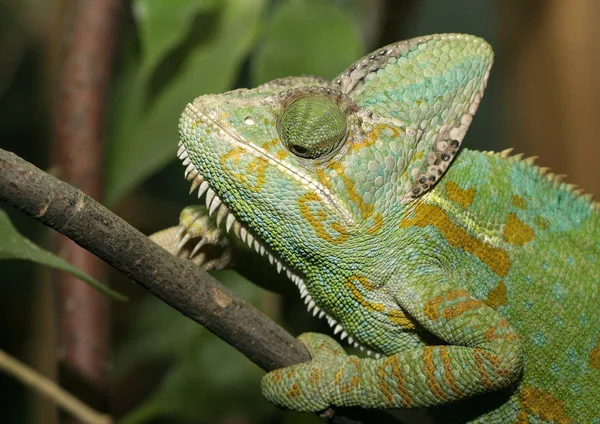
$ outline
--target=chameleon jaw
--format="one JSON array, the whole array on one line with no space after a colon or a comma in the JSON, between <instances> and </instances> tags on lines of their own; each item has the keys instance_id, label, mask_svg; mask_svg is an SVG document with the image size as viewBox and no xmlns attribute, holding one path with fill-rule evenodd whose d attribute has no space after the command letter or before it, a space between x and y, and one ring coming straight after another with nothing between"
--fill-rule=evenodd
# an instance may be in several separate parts
<instances>
[{"instance_id":1,"label":"chameleon jaw","mask_svg":"<svg viewBox=\"0 0 600 424\"><path fill-rule=\"evenodd\" d=\"M309 293L303 278L294 273L279 260L275 255L265 248L262 242L250 232L242 222L238 220L198 171L189 157L184 144L180 141L178 145L177 156L186 168L184 174L185 178L192 183L189 194L198 189L198 199L205 195L205 203L210 217L216 212L216 224L219 228L225 219L225 229L228 234L233 228L233 233L252 249L262 256L267 256L269 263L275 267L278 273L284 271L287 277L298 287L301 299L303 299L308 311L319 318L325 318L333 330L334 335L338 334L341 340L347 339L349 345L364 351L369 355L373 353L376 358L380 357L379 352L373 352L358 343L337 321L318 306ZM190 239L189 233L184 235L185 227L181 227L176 237L181 238L178 248L179 251ZM190 260L196 254L206 241L202 238L190 253Z\"/></svg>"}]
</instances>

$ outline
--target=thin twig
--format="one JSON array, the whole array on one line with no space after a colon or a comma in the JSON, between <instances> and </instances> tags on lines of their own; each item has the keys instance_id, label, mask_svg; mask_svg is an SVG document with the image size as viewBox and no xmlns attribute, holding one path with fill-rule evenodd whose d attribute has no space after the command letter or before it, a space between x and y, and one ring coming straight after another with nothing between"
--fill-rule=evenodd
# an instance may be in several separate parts
<instances>
[{"instance_id":1,"label":"thin twig","mask_svg":"<svg viewBox=\"0 0 600 424\"><path fill-rule=\"evenodd\" d=\"M12 376L27 386L49 398L60 407L82 422L88 424L111 424L114 420L108 415L102 414L94 410L63 389L54 382L6 353L0 349L0 370Z\"/></svg>"}]
</instances>

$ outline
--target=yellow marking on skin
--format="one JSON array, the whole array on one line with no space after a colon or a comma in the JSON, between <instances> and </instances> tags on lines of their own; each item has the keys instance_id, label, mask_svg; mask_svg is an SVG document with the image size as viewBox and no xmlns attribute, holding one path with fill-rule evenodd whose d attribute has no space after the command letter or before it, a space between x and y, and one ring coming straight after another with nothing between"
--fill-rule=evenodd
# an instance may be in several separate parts
<instances>
[{"instance_id":1,"label":"yellow marking on skin","mask_svg":"<svg viewBox=\"0 0 600 424\"><path fill-rule=\"evenodd\" d=\"M264 118L264 119L263 121L265 125L270 125L270 122L268 118Z\"/></svg>"},{"instance_id":2,"label":"yellow marking on skin","mask_svg":"<svg viewBox=\"0 0 600 424\"><path fill-rule=\"evenodd\" d=\"M486 330L484 337L484 342L491 342L500 339L504 339L510 342L518 341L518 335L511 331L504 331L509 327L509 323L505 320L501 320L497 326L492 326ZM500 330L500 332L497 331Z\"/></svg>"},{"instance_id":3,"label":"yellow marking on skin","mask_svg":"<svg viewBox=\"0 0 600 424\"><path fill-rule=\"evenodd\" d=\"M325 228L325 222L328 216L326 212L322 209L318 210L315 215L307 203L310 202L321 202L318 194L312 193L307 193L299 198L298 201L299 210L307 222L312 226L315 231L317 236L330 243L335 244L343 244L349 237L347 229L337 222L334 222L330 225L331 229L340 234L336 237L333 237Z\"/></svg>"},{"instance_id":4,"label":"yellow marking on skin","mask_svg":"<svg viewBox=\"0 0 600 424\"><path fill-rule=\"evenodd\" d=\"M393 126L386 124L377 124L366 136L360 143L356 143L351 146L352 150L355 151L365 147L370 147L381 137L384 130L388 130L392 132L391 138L400 137L405 132L399 127Z\"/></svg>"},{"instance_id":5,"label":"yellow marking on skin","mask_svg":"<svg viewBox=\"0 0 600 424\"><path fill-rule=\"evenodd\" d=\"M544 217L538 216L533 219L534 222L537 227L542 230L546 230L550 225L550 221Z\"/></svg>"},{"instance_id":6,"label":"yellow marking on skin","mask_svg":"<svg viewBox=\"0 0 600 424\"><path fill-rule=\"evenodd\" d=\"M322 378L322 370L319 368L312 368L309 377L309 382L316 385L316 384L320 383L320 382Z\"/></svg>"},{"instance_id":7,"label":"yellow marking on skin","mask_svg":"<svg viewBox=\"0 0 600 424\"><path fill-rule=\"evenodd\" d=\"M417 227L421 228L431 225L437 228L451 246L461 248L474 255L487 265L493 273L501 277L505 277L508 273L511 267L510 258L507 252L501 248L495 247L472 236L463 228L458 226L452 222L444 210L437 206L419 202L412 210L412 218L409 210L399 224L400 228L404 228Z\"/></svg>"},{"instance_id":8,"label":"yellow marking on skin","mask_svg":"<svg viewBox=\"0 0 600 424\"><path fill-rule=\"evenodd\" d=\"M350 178L345 174L343 166L338 162L333 162L327 167L335 171L342 180L347 194L351 201L357 204L362 216L363 220L368 219L373 214L374 208L374 204L368 204L364 202L363 198L356 188L354 180Z\"/></svg>"},{"instance_id":9,"label":"yellow marking on skin","mask_svg":"<svg viewBox=\"0 0 600 424\"><path fill-rule=\"evenodd\" d=\"M447 396L437 379L435 374L436 368L433 358L433 354L437 349L437 347L429 346L423 349L423 357L424 371L427 378L427 383L430 391L434 396L436 398L442 402L444 402L447 400Z\"/></svg>"},{"instance_id":10,"label":"yellow marking on skin","mask_svg":"<svg viewBox=\"0 0 600 424\"><path fill-rule=\"evenodd\" d=\"M371 235L376 235L382 227L383 225L383 216L379 212L374 215L373 220L374 221L373 226L366 232Z\"/></svg>"},{"instance_id":11,"label":"yellow marking on skin","mask_svg":"<svg viewBox=\"0 0 600 424\"><path fill-rule=\"evenodd\" d=\"M511 202L514 207L524 210L527 208L527 204L525 200L525 199L520 196L516 195L513 195L511 199Z\"/></svg>"},{"instance_id":12,"label":"yellow marking on skin","mask_svg":"<svg viewBox=\"0 0 600 424\"><path fill-rule=\"evenodd\" d=\"M339 370L335 372L334 377L334 383L335 385L339 385L341 382L343 374L343 370L341 367Z\"/></svg>"},{"instance_id":13,"label":"yellow marking on skin","mask_svg":"<svg viewBox=\"0 0 600 424\"><path fill-rule=\"evenodd\" d=\"M388 317L393 324L402 328L406 330L412 330L416 329L415 322L406 314L400 310L392 309L387 311Z\"/></svg>"},{"instance_id":14,"label":"yellow marking on skin","mask_svg":"<svg viewBox=\"0 0 600 424\"><path fill-rule=\"evenodd\" d=\"M486 360L491 363L492 368L497 368L498 358L494 355L490 354L482 349L480 348L475 348L474 351L475 358L479 372L481 380L482 385L489 390L493 389L493 384L487 371L486 370L484 360Z\"/></svg>"},{"instance_id":15,"label":"yellow marking on skin","mask_svg":"<svg viewBox=\"0 0 600 424\"><path fill-rule=\"evenodd\" d=\"M512 213L508 215L506 223L504 228L503 235L504 240L509 243L518 246L522 246L529 242L533 240L535 236L534 230L518 219L516 215Z\"/></svg>"},{"instance_id":16,"label":"yellow marking on skin","mask_svg":"<svg viewBox=\"0 0 600 424\"><path fill-rule=\"evenodd\" d=\"M439 308L444 302L444 298L441 296L435 296L427 301L425 305L424 314L429 320L434 322L438 320L440 316L439 312Z\"/></svg>"},{"instance_id":17,"label":"yellow marking on skin","mask_svg":"<svg viewBox=\"0 0 600 424\"><path fill-rule=\"evenodd\" d=\"M444 308L443 313L444 318L449 320L456 318L460 316L465 312L483 307L483 303L481 301L474 299L470 298L462 302L460 302L455 305Z\"/></svg>"},{"instance_id":18,"label":"yellow marking on skin","mask_svg":"<svg viewBox=\"0 0 600 424\"><path fill-rule=\"evenodd\" d=\"M319 182L331 192L334 192L333 187L331 183L331 179L329 175L325 173L325 169L319 168L315 170L316 177Z\"/></svg>"},{"instance_id":19,"label":"yellow marking on skin","mask_svg":"<svg viewBox=\"0 0 600 424\"><path fill-rule=\"evenodd\" d=\"M446 383L452 392L458 395L461 394L462 391L458 388L456 380L452 372L452 367L449 349L448 346L439 346L439 353L442 360L444 371L443 379Z\"/></svg>"},{"instance_id":20,"label":"yellow marking on skin","mask_svg":"<svg viewBox=\"0 0 600 424\"><path fill-rule=\"evenodd\" d=\"M360 383L360 379L358 375L357 375L360 371L360 363L357 357L348 357L348 363L354 366L356 374L351 377L350 381L340 386L340 391L343 393L348 393L354 389Z\"/></svg>"},{"instance_id":21,"label":"yellow marking on skin","mask_svg":"<svg viewBox=\"0 0 600 424\"><path fill-rule=\"evenodd\" d=\"M253 189L253 190L258 191L264 185L265 181L265 174L266 170L269 165L269 163L265 158L261 157L257 157L251 161L248 165L248 173L251 174L256 173L257 182ZM250 185L247 186L251 189Z\"/></svg>"},{"instance_id":22,"label":"yellow marking on skin","mask_svg":"<svg viewBox=\"0 0 600 424\"><path fill-rule=\"evenodd\" d=\"M368 284L372 284L366 278L358 276L349 276L344 282L345 286L349 289L351 293L353 298L359 303L366 308L372 311L378 312L382 312L386 309L384 305L379 303L371 302L365 299L363 295L360 291L355 284L358 283L362 285L366 288Z\"/></svg>"},{"instance_id":23,"label":"yellow marking on skin","mask_svg":"<svg viewBox=\"0 0 600 424\"><path fill-rule=\"evenodd\" d=\"M476 299L471 298L465 290L461 289L455 289L457 290L450 291L441 296L436 296L428 300L425 305L424 312L427 317L432 321L437 321L442 317L448 320L458 317L467 311L474 310L485 306L484 303Z\"/></svg>"},{"instance_id":24,"label":"yellow marking on skin","mask_svg":"<svg viewBox=\"0 0 600 424\"><path fill-rule=\"evenodd\" d=\"M379 380L381 389L386 398L388 408L394 407L394 393L398 393L400 395L401 405L404 409L410 407L412 403L411 395L405 386L406 382L405 378L398 364L397 357L393 355L384 360L378 371ZM391 374L392 378L388 377L387 367L390 367ZM389 382L393 382L396 383L397 387L393 387Z\"/></svg>"},{"instance_id":25,"label":"yellow marking on skin","mask_svg":"<svg viewBox=\"0 0 600 424\"><path fill-rule=\"evenodd\" d=\"M589 367L592 368L600 370L600 341L599 339L597 346L592 350L590 354Z\"/></svg>"},{"instance_id":26,"label":"yellow marking on skin","mask_svg":"<svg viewBox=\"0 0 600 424\"><path fill-rule=\"evenodd\" d=\"M302 390L298 383L296 382L295 381L290 389L286 394L287 399L292 399L300 397L302 394Z\"/></svg>"},{"instance_id":27,"label":"yellow marking on skin","mask_svg":"<svg viewBox=\"0 0 600 424\"><path fill-rule=\"evenodd\" d=\"M278 160L282 160L286 158L289 154L289 152L284 150L279 150L275 155Z\"/></svg>"},{"instance_id":28,"label":"yellow marking on skin","mask_svg":"<svg viewBox=\"0 0 600 424\"><path fill-rule=\"evenodd\" d=\"M564 402L547 392L533 387L524 387L519 396L522 408L529 414L537 417L543 421L551 422L559 424L566 424L575 422L574 420L566 415Z\"/></svg>"},{"instance_id":29,"label":"yellow marking on skin","mask_svg":"<svg viewBox=\"0 0 600 424\"><path fill-rule=\"evenodd\" d=\"M270 163L264 157L257 157L248 163L247 172L243 173L237 172L228 167L227 162L229 161L233 161L234 165L238 165L242 155L247 154L247 150L239 146L234 148L220 158L221 167L228 169L228 172L248 189L256 192L261 189L265 182L265 172ZM256 174L257 183L248 183L248 175Z\"/></svg>"},{"instance_id":30,"label":"yellow marking on skin","mask_svg":"<svg viewBox=\"0 0 600 424\"><path fill-rule=\"evenodd\" d=\"M283 369L277 369L273 371L272 370L271 375L274 381L278 383L281 381L283 374Z\"/></svg>"},{"instance_id":31,"label":"yellow marking on skin","mask_svg":"<svg viewBox=\"0 0 600 424\"><path fill-rule=\"evenodd\" d=\"M445 189L446 193L449 200L456 203L463 209L465 209L471 205L475 197L476 193L476 187L471 187L468 189L464 189L460 188L457 184L452 181L450 181L446 184Z\"/></svg>"},{"instance_id":32,"label":"yellow marking on skin","mask_svg":"<svg viewBox=\"0 0 600 424\"><path fill-rule=\"evenodd\" d=\"M497 285L489 292L487 298L484 302L486 304L490 307L496 310L500 307L507 304L507 288L503 281L499 281Z\"/></svg>"},{"instance_id":33,"label":"yellow marking on skin","mask_svg":"<svg viewBox=\"0 0 600 424\"><path fill-rule=\"evenodd\" d=\"M366 300L361 292L357 287L358 283L367 290L372 291L376 290L376 286L366 278L359 276L351 276L346 279L345 282L346 287L350 290L353 298L363 306L371 311L378 312L385 312L387 316L393 324L399 326L404 329L408 329L412 330L416 328L414 320L402 311L397 309L390 309L386 311L387 308L382 304Z\"/></svg>"},{"instance_id":34,"label":"yellow marking on skin","mask_svg":"<svg viewBox=\"0 0 600 424\"><path fill-rule=\"evenodd\" d=\"M280 144L280 140L279 138L275 138L271 140L264 143L263 142L262 148L268 151L272 151L270 150Z\"/></svg>"}]
</instances>

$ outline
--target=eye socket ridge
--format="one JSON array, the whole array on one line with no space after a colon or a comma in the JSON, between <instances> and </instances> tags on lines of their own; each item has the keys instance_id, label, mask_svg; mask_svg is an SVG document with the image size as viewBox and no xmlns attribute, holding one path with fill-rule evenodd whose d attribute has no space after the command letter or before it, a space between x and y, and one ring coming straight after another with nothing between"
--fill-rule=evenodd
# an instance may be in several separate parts
<instances>
[{"instance_id":1,"label":"eye socket ridge","mask_svg":"<svg viewBox=\"0 0 600 424\"><path fill-rule=\"evenodd\" d=\"M346 110L337 98L328 95L324 93L308 93L295 98L284 105L283 111L277 120L277 130L280 138L287 149L296 156L308 159L316 159L328 155L341 145L347 134L348 120Z\"/></svg>"}]
</instances>

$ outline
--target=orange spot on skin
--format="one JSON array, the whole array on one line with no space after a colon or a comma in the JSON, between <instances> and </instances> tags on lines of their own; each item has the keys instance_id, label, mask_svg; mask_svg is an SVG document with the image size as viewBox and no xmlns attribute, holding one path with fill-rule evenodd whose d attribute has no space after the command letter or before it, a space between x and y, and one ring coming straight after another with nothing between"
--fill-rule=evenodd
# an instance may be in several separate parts
<instances>
[{"instance_id":1,"label":"orange spot on skin","mask_svg":"<svg viewBox=\"0 0 600 424\"><path fill-rule=\"evenodd\" d=\"M416 325L413 319L408 315L403 312L404 311L392 309L387 312L388 317L393 324L402 328L406 330L412 330L416 329Z\"/></svg>"},{"instance_id":2,"label":"orange spot on skin","mask_svg":"<svg viewBox=\"0 0 600 424\"><path fill-rule=\"evenodd\" d=\"M514 214L509 214L506 223L504 227L503 236L504 240L509 243L518 246L522 246L529 242L533 240L535 236L534 230L518 219L518 217Z\"/></svg>"},{"instance_id":3,"label":"orange spot on skin","mask_svg":"<svg viewBox=\"0 0 600 424\"><path fill-rule=\"evenodd\" d=\"M283 372L283 369L278 369L276 370L275 370L270 373L272 377L273 380L278 383L281 381Z\"/></svg>"},{"instance_id":4,"label":"orange spot on skin","mask_svg":"<svg viewBox=\"0 0 600 424\"><path fill-rule=\"evenodd\" d=\"M423 358L424 370L427 380L428 385L431 392L436 398L442 402L444 402L447 400L447 396L437 379L435 374L436 368L433 358L433 354L437 349L437 347L430 347L432 346L423 348Z\"/></svg>"},{"instance_id":5,"label":"orange spot on skin","mask_svg":"<svg viewBox=\"0 0 600 424\"><path fill-rule=\"evenodd\" d=\"M235 147L220 158L221 167L228 169L228 172L239 181L248 189L255 192L260 190L265 181L265 172L269 164L267 160L261 157L256 157L248 164L247 171L241 173L231 169L228 165L228 161L232 161L234 165L238 166L241 157L247 153L245 149L241 147ZM256 183L250 181L247 176L255 174L257 180Z\"/></svg>"},{"instance_id":6,"label":"orange spot on skin","mask_svg":"<svg viewBox=\"0 0 600 424\"><path fill-rule=\"evenodd\" d=\"M512 205L517 208L524 210L527 208L527 204L524 198L521 197L517 195L513 195L511 201Z\"/></svg>"},{"instance_id":7,"label":"orange spot on skin","mask_svg":"<svg viewBox=\"0 0 600 424\"><path fill-rule=\"evenodd\" d=\"M457 387L456 380L452 372L452 368L450 354L448 346L439 346L439 353L442 360L444 371L443 379L453 393L459 395L463 392Z\"/></svg>"},{"instance_id":8,"label":"orange spot on skin","mask_svg":"<svg viewBox=\"0 0 600 424\"><path fill-rule=\"evenodd\" d=\"M280 144L280 140L279 138L275 138L271 140L264 143L263 142L262 148L268 151Z\"/></svg>"},{"instance_id":9,"label":"orange spot on skin","mask_svg":"<svg viewBox=\"0 0 600 424\"><path fill-rule=\"evenodd\" d=\"M412 404L412 398L405 386L406 383L405 378L398 364L396 356L390 356L385 359L379 369L378 372L380 387L386 398L388 408L400 407L409 408ZM394 401L394 395L396 392L400 397L400 403L398 406ZM395 383L395 387L391 384Z\"/></svg>"},{"instance_id":10,"label":"orange spot on skin","mask_svg":"<svg viewBox=\"0 0 600 424\"><path fill-rule=\"evenodd\" d=\"M449 200L456 203L463 209L465 209L471 205L475 197L476 193L476 187L471 187L468 189L464 189L460 188L457 184L450 180L445 187L446 194Z\"/></svg>"},{"instance_id":11,"label":"orange spot on skin","mask_svg":"<svg viewBox=\"0 0 600 424\"><path fill-rule=\"evenodd\" d=\"M276 155L275 155L278 160L282 160L289 156L289 152L284 150L280 150L278 151L277 151Z\"/></svg>"},{"instance_id":12,"label":"orange spot on skin","mask_svg":"<svg viewBox=\"0 0 600 424\"><path fill-rule=\"evenodd\" d=\"M518 335L510 330L510 327L508 321L502 320L495 326L488 328L484 336L484 341L489 342L500 339L504 339L510 342L518 341Z\"/></svg>"},{"instance_id":13,"label":"orange spot on skin","mask_svg":"<svg viewBox=\"0 0 600 424\"><path fill-rule=\"evenodd\" d=\"M589 367L592 368L600 370L600 341L598 341L596 348L592 350L590 354Z\"/></svg>"},{"instance_id":14,"label":"orange spot on skin","mask_svg":"<svg viewBox=\"0 0 600 424\"><path fill-rule=\"evenodd\" d=\"M368 234L373 235L377 234L382 227L383 225L383 217L380 213L376 213L373 219L374 222L372 227L368 230Z\"/></svg>"},{"instance_id":15,"label":"orange spot on skin","mask_svg":"<svg viewBox=\"0 0 600 424\"><path fill-rule=\"evenodd\" d=\"M412 210L412 218L409 211L401 221L399 227L404 228L417 227L421 228L431 225L438 229L448 243L454 247L461 248L474 255L487 265L493 273L501 277L505 277L508 273L511 267L510 258L507 252L500 248L495 247L472 236L463 228L458 226L452 222L444 210L437 206L419 202Z\"/></svg>"},{"instance_id":16,"label":"orange spot on skin","mask_svg":"<svg viewBox=\"0 0 600 424\"><path fill-rule=\"evenodd\" d=\"M307 222L312 226L315 231L317 236L330 243L335 244L342 244L347 240L349 236L346 229L340 224L336 222L331 223L330 227L333 231L338 233L338 236L333 236L325 227L325 222L328 216L325 210L321 209L317 211L312 211L307 202L320 202L319 197L314 193L307 193L298 199L299 210Z\"/></svg>"},{"instance_id":17,"label":"orange spot on skin","mask_svg":"<svg viewBox=\"0 0 600 424\"><path fill-rule=\"evenodd\" d=\"M574 422L574 420L567 416L565 410L564 402L547 392L533 387L524 387L519 396L522 408L529 414L536 416L543 421L551 422L559 424L566 424Z\"/></svg>"},{"instance_id":18,"label":"orange spot on skin","mask_svg":"<svg viewBox=\"0 0 600 424\"><path fill-rule=\"evenodd\" d=\"M360 363L357 357L348 357L348 363L354 366L355 370L355 374L351 377L350 381L340 386L340 391L343 393L347 393L351 391L360 383L360 379L357 374L360 372Z\"/></svg>"},{"instance_id":19,"label":"orange spot on skin","mask_svg":"<svg viewBox=\"0 0 600 424\"><path fill-rule=\"evenodd\" d=\"M496 310L501 306L506 305L507 301L507 288L503 281L499 281L498 283L489 293L486 300L484 302L490 307Z\"/></svg>"},{"instance_id":20,"label":"orange spot on skin","mask_svg":"<svg viewBox=\"0 0 600 424\"><path fill-rule=\"evenodd\" d=\"M292 386L288 392L286 393L286 397L289 399L293 399L301 396L302 395L302 391L298 383L297 382L292 384Z\"/></svg>"},{"instance_id":21,"label":"orange spot on skin","mask_svg":"<svg viewBox=\"0 0 600 424\"><path fill-rule=\"evenodd\" d=\"M351 293L353 298L364 307L371 311L378 312L383 312L387 308L382 304L373 302L366 300L360 290L356 286L357 283L362 285L368 290L372 290L376 287L364 277L356 276L349 276L344 282L345 285Z\"/></svg>"},{"instance_id":22,"label":"orange spot on skin","mask_svg":"<svg viewBox=\"0 0 600 424\"><path fill-rule=\"evenodd\" d=\"M462 289L459 289L450 291L441 296L435 296L427 301L424 308L424 314L432 321L437 321L442 317L449 320L459 317L465 312L485 307L484 303L469 296L467 292Z\"/></svg>"},{"instance_id":23,"label":"orange spot on skin","mask_svg":"<svg viewBox=\"0 0 600 424\"><path fill-rule=\"evenodd\" d=\"M322 378L322 370L319 368L314 368L310 370L312 371L311 372L309 377L309 381L313 384L319 384Z\"/></svg>"},{"instance_id":24,"label":"orange spot on skin","mask_svg":"<svg viewBox=\"0 0 600 424\"><path fill-rule=\"evenodd\" d=\"M498 361L496 356L488 353L482 349L478 348L475 348L474 351L475 358L479 372L481 380L482 385L489 390L492 390L494 387L493 383L486 368L486 362L490 363L488 367L490 366L496 370Z\"/></svg>"}]
</instances>

